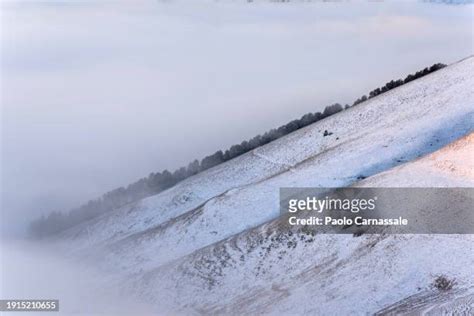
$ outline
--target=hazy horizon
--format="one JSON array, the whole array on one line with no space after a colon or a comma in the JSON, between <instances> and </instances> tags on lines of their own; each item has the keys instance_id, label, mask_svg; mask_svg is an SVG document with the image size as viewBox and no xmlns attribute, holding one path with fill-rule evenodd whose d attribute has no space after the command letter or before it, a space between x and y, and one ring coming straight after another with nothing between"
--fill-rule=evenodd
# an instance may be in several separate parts
<instances>
[{"instance_id":1,"label":"hazy horizon","mask_svg":"<svg viewBox=\"0 0 474 316\"><path fill-rule=\"evenodd\" d=\"M247 4L226 2L200 4L141 1L131 4L124 1L101 2L92 0L85 2L44 1L38 4L26 1L2 2L1 78L2 130L2 232L18 233L33 218L54 210L67 210L116 187L126 185L153 172L175 168L283 124L308 112L318 111L335 102L348 103L390 80L399 78L437 62L451 63L473 54L472 5L452 6L416 2L352 3Z\"/></svg>"}]
</instances>

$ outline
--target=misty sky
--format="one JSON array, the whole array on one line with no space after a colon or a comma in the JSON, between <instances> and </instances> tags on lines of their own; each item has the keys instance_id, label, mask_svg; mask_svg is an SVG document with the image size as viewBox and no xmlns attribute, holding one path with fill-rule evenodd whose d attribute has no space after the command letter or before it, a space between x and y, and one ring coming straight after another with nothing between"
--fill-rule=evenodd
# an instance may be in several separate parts
<instances>
[{"instance_id":1,"label":"misty sky","mask_svg":"<svg viewBox=\"0 0 474 316\"><path fill-rule=\"evenodd\" d=\"M249 4L243 2L141 1L15 1L1 0L1 35L2 227L3 231L18 231L31 217L54 210L67 209L116 187L127 184L154 171L172 169L285 123L306 113L317 111L334 102L350 102L371 89L437 62L452 63L473 53L473 5L453 6L415 2L370 3L357 1L349 3Z\"/></svg>"}]
</instances>

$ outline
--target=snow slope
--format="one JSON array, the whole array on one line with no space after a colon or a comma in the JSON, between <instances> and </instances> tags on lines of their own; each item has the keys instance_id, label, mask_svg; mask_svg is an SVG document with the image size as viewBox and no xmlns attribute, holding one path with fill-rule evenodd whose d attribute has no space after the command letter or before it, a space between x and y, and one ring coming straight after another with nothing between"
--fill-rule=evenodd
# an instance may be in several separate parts
<instances>
[{"instance_id":1,"label":"snow slope","mask_svg":"<svg viewBox=\"0 0 474 316\"><path fill-rule=\"evenodd\" d=\"M460 301L472 292L473 236L417 236L401 235L352 237L339 235L291 236L279 229L278 220L279 208L278 191L280 187L296 186L333 187L353 185L361 178L370 177L356 185L383 186L473 186L472 134L441 150L437 150L472 132L474 124L474 58L471 57L302 129L244 155L192 177L159 194L105 214L101 217L68 230L55 238L59 245L65 244L71 256L90 260L113 277L110 282L125 283L143 298L154 303L159 311L194 313L309 313L330 314L331 310L343 314L365 311L375 312L421 291L428 291L434 274L448 274L457 279L465 292L459 293ZM325 129L334 134L323 137ZM99 253L102 260L94 261Z\"/></svg>"},{"instance_id":2,"label":"snow slope","mask_svg":"<svg viewBox=\"0 0 474 316\"><path fill-rule=\"evenodd\" d=\"M350 235L309 235L299 232L281 231L277 219L251 230L246 231L146 273L136 279L136 290L143 297L168 311L179 306L182 313L241 314L283 314L340 315L409 312L436 315L453 310L464 311L474 310L474 235L363 235L357 238ZM458 141L428 156L358 182L357 186L375 187L386 186L419 187L428 183L437 186L474 187L474 132ZM457 283L454 291L444 292L431 288L435 277L443 274Z\"/></svg>"}]
</instances>

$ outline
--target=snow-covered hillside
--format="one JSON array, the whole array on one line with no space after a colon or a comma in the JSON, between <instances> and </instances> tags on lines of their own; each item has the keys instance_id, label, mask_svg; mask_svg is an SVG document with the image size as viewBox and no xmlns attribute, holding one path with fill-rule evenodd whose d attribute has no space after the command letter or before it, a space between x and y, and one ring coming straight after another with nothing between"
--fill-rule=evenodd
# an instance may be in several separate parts
<instances>
[{"instance_id":1,"label":"snow-covered hillside","mask_svg":"<svg viewBox=\"0 0 474 316\"><path fill-rule=\"evenodd\" d=\"M246 231L146 273L136 279L136 290L144 297L162 308L180 306L183 313L198 312L217 314L257 314L261 313L282 314L336 315L371 314L382 310L403 311L409 306L414 313L430 309L433 315L438 315L448 303L460 310L473 309L474 289L474 275L472 265L474 261L474 235L363 235L357 238L350 235L309 235L280 230L277 219L251 230ZM441 186L474 186L474 177L458 178L456 167L446 170L443 166L455 162L468 163L469 172L473 172L474 133L451 145L426 157L364 180L356 185L369 187L388 186L420 187L430 180ZM439 274L457 282L455 291L444 293L432 288L433 281ZM460 151L471 156L459 156ZM407 180L400 184L400 177ZM180 302L186 302L186 306L181 306Z\"/></svg>"},{"instance_id":2,"label":"snow-covered hillside","mask_svg":"<svg viewBox=\"0 0 474 316\"><path fill-rule=\"evenodd\" d=\"M442 311L442 301L430 286L435 275L442 274L455 278L458 284L456 292L450 292L463 306L473 301L473 236L377 235L354 237L347 235L299 235L279 230L279 188L292 186L335 187L354 185L371 186L474 186L474 136L474 115L474 58L471 57L304 128L244 155L194 176L159 194L116 210L66 231L54 240L60 245L66 244L71 256L85 258L113 277L113 281L136 294L163 312L238 314L270 313L279 314L347 314L374 313L411 297L412 302L408 300L393 306L393 311L424 299L426 305Z\"/></svg>"}]
</instances>

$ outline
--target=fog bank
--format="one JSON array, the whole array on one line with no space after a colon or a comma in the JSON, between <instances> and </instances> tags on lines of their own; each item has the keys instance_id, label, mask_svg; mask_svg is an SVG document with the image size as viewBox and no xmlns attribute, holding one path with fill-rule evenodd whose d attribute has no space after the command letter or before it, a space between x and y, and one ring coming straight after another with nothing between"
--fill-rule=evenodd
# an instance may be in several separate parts
<instances>
[{"instance_id":1,"label":"fog bank","mask_svg":"<svg viewBox=\"0 0 474 316\"><path fill-rule=\"evenodd\" d=\"M59 299L59 315L75 315L79 314L96 315L112 315L129 314L152 315L150 307L124 292L120 283L114 282L110 276L95 270L91 265L87 266L77 262L77 258L74 260L60 257L57 247L54 252L49 248L38 243L32 244L21 242L1 242L0 247L0 264L1 270L0 295L1 299ZM41 312L42 315L57 315L57 312Z\"/></svg>"}]
</instances>

